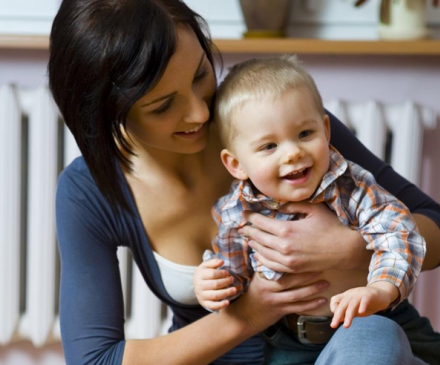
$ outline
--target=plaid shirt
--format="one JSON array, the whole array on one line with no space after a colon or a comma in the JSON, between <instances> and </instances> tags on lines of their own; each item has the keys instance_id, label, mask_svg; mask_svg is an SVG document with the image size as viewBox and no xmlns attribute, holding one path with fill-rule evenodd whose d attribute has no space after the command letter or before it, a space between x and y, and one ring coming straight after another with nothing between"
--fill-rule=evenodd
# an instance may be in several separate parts
<instances>
[{"instance_id":1,"label":"plaid shirt","mask_svg":"<svg viewBox=\"0 0 440 365\"><path fill-rule=\"evenodd\" d=\"M399 289L401 301L407 298L421 269L426 250L426 246L407 207L377 184L372 174L353 162L347 161L334 147L330 147L330 162L329 171L324 175L320 185L309 201L313 203L325 202L335 213L344 225L360 232L366 242L366 248L374 251L369 268L368 282L387 281L392 283ZM206 260L215 257L225 260L222 269L228 270L234 277L238 291L234 298L240 295L246 290L254 271L262 273L270 280L278 280L283 275L267 268L257 261L245 238L236 231L248 223L244 218L244 211L254 211L276 219L287 220L294 220L296 215L277 212L282 203L260 193L249 181L236 180L232 185L230 193L217 201L212 210L213 217L219 228L217 236L213 240L213 251L206 251L202 259Z\"/></svg>"}]
</instances>

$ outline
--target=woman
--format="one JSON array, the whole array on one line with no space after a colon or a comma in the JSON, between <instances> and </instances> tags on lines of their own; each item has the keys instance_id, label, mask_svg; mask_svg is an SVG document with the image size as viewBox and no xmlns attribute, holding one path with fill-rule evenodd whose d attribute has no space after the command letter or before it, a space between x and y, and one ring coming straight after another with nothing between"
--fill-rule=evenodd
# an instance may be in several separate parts
<instances>
[{"instance_id":1,"label":"woman","mask_svg":"<svg viewBox=\"0 0 440 365\"><path fill-rule=\"evenodd\" d=\"M268 267L283 267L292 274L275 283L255 277L245 295L218 314L208 314L195 303L191 287L192 278L181 276L181 283L166 279L176 263L187 268L198 265L216 230L209 211L215 200L229 190L230 178L219 160L220 145L209 123L210 109L216 86L210 41L201 28L201 19L178 0L65 0L62 4L53 24L49 68L50 87L66 123L74 135L83 156L72 163L60 177L57 195L57 226L62 268L60 309L63 344L68 364L245 364L259 364L262 358L262 341L257 334L288 313L309 311L327 302L320 294L330 285L344 290L365 281L369 256L359 235L341 225L335 216L323 206L290 206L308 214L299 226L291 222L268 222L260 216L249 217L256 227L248 232ZM172 333L157 339L124 341L124 318L122 296L116 251L118 246L128 246L146 282L154 293L174 311ZM374 157L333 117L333 143L344 155L376 173L378 180L408 204L416 216L429 245L430 267L440 263L439 248L431 248L440 234L440 207ZM387 318L376 325L375 330L389 332L390 347L401 349L411 357L411 351L402 330ZM352 269L346 282L316 281L317 272L331 268ZM352 344L354 352L366 343L355 343L336 335L323 352L327 359L347 352L338 350L338 343ZM326 237L312 230L317 219ZM360 326L356 339L362 340L364 327ZM414 195L420 205L411 204ZM435 338L429 326L429 339ZM387 348L377 352L387 354Z\"/></svg>"}]
</instances>

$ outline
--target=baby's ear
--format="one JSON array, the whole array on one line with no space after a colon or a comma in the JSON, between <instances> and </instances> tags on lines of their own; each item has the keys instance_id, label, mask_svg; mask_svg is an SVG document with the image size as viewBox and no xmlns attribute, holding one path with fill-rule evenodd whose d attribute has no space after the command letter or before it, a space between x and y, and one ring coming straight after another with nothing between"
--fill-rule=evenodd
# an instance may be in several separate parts
<instances>
[{"instance_id":1,"label":"baby's ear","mask_svg":"<svg viewBox=\"0 0 440 365\"><path fill-rule=\"evenodd\" d=\"M221 158L222 162L230 174L237 179L242 180L246 180L248 179L248 175L246 173L243 169L240 163L233 153L226 149L221 150Z\"/></svg>"}]
</instances>

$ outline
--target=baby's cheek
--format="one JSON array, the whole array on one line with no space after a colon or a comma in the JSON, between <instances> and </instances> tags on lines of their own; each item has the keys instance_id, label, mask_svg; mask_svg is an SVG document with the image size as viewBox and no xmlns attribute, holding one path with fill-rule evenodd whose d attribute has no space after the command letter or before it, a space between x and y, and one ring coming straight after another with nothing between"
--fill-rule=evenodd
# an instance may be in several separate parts
<instances>
[{"instance_id":1,"label":"baby's cheek","mask_svg":"<svg viewBox=\"0 0 440 365\"><path fill-rule=\"evenodd\" d=\"M264 171L262 171L257 174L255 174L253 178L251 178L252 183L254 184L259 191L266 195L273 197L276 192L275 188L278 177L277 176L270 173L269 171L262 169Z\"/></svg>"}]
</instances>

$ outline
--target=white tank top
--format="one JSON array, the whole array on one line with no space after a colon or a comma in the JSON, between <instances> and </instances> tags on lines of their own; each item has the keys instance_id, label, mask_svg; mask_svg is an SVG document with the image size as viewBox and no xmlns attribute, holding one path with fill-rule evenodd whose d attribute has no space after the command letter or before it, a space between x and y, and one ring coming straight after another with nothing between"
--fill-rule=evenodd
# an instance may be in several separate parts
<instances>
[{"instance_id":1,"label":"white tank top","mask_svg":"<svg viewBox=\"0 0 440 365\"><path fill-rule=\"evenodd\" d=\"M198 304L198 302L194 292L193 283L193 275L198 266L188 266L175 263L161 256L157 253L153 251L154 256L158 264L159 269L165 289L172 299L181 304L192 305Z\"/></svg>"}]
</instances>

